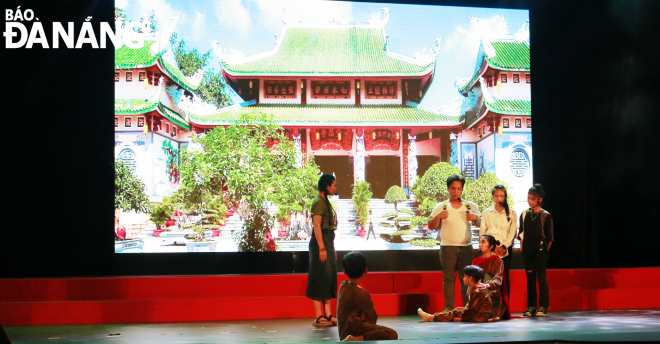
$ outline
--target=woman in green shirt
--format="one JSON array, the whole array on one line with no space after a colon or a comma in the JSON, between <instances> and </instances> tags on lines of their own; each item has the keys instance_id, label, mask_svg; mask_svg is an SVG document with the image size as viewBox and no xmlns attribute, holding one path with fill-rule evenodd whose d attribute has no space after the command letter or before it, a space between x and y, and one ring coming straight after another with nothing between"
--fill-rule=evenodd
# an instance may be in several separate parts
<instances>
[{"instance_id":1,"label":"woman in green shirt","mask_svg":"<svg viewBox=\"0 0 660 344\"><path fill-rule=\"evenodd\" d=\"M313 300L316 319L313 326L332 326L337 324L337 318L331 314L330 300L337 297L337 279L336 256L334 245L335 231L337 227L337 220L336 213L327 197L336 193L336 178L330 174L323 174L318 181L319 195L315 198L310 210L313 217L314 230L312 234L309 246L309 261L308 282L306 296Z\"/></svg>"}]
</instances>

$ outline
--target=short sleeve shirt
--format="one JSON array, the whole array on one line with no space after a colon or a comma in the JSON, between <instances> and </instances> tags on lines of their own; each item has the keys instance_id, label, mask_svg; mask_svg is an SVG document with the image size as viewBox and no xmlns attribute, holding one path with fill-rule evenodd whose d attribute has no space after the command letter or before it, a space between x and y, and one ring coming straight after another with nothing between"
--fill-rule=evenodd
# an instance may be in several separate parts
<instances>
[{"instance_id":1,"label":"short sleeve shirt","mask_svg":"<svg viewBox=\"0 0 660 344\"><path fill-rule=\"evenodd\" d=\"M331 206L329 211L328 211L325 199L319 196L316 196L311 207L310 211L312 215L322 215L321 229L337 230L337 218L335 210Z\"/></svg>"}]
</instances>

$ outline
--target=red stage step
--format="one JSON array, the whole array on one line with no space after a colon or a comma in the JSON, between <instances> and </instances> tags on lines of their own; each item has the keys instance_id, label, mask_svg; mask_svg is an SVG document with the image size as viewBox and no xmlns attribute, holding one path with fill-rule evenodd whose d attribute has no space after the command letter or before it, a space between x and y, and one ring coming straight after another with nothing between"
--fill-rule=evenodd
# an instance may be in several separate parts
<instances>
[{"instance_id":1,"label":"red stage step","mask_svg":"<svg viewBox=\"0 0 660 344\"><path fill-rule=\"evenodd\" d=\"M28 325L152 322L291 318L313 317L311 301L304 297L307 274L279 275L160 277L130 277L51 279L0 279L0 322L5 326ZM660 291L660 268L629 268L625 269L592 269L548 270L548 277L550 288L551 310L577 310L643 308L660 307L660 300L638 297ZM415 314L419 306L430 312L444 309L441 272L377 272L366 275L363 285L371 294L379 315ZM511 275L511 310L519 312L526 308L526 278L523 270L512 270ZM339 282L347 278L340 273ZM456 298L458 306L460 297L457 293Z\"/></svg>"}]
</instances>

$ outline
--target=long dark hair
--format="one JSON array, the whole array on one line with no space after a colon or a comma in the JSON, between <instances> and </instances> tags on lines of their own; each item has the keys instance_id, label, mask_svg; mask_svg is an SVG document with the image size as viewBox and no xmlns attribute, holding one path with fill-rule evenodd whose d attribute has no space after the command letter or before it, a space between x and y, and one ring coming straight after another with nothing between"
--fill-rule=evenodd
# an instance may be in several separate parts
<instances>
[{"instance_id":1,"label":"long dark hair","mask_svg":"<svg viewBox=\"0 0 660 344\"><path fill-rule=\"evenodd\" d=\"M510 221L510 212L508 203L507 199L508 195L507 190L505 186L501 184L497 184L499 185L494 186L492 190L492 195L494 195L495 191L498 190L502 190L504 193L504 201L500 203L505 209L507 217L507 221Z\"/></svg>"},{"instance_id":2,"label":"long dark hair","mask_svg":"<svg viewBox=\"0 0 660 344\"><path fill-rule=\"evenodd\" d=\"M336 179L334 175L330 174L322 174L318 182L318 186L317 188L319 192L323 192L325 197L325 201L327 208L330 212L331 215L332 213L332 209L333 209L330 202L329 201L329 193L327 189L335 180ZM329 220L332 221L332 218Z\"/></svg>"}]
</instances>

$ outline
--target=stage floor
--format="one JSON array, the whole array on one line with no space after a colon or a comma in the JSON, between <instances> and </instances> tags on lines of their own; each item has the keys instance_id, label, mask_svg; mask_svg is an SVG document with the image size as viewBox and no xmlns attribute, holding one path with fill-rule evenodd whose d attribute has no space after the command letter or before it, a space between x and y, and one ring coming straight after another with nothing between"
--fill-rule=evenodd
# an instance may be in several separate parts
<instances>
[{"instance_id":1,"label":"stage floor","mask_svg":"<svg viewBox=\"0 0 660 344\"><path fill-rule=\"evenodd\" d=\"M423 323L418 316L385 316L379 318L379 324L394 328L399 334L399 343L471 343L562 340L569 341L660 341L660 309L641 309L637 310L568 311L550 312L547 317L523 318L520 313L514 313L514 319L495 323L476 324L470 323ZM337 327L319 328L311 327L312 319L255 320L178 323L105 324L95 325L13 326L4 328L12 343L67 343L71 342L88 343L291 343L334 342L338 341Z\"/></svg>"}]
</instances>

